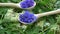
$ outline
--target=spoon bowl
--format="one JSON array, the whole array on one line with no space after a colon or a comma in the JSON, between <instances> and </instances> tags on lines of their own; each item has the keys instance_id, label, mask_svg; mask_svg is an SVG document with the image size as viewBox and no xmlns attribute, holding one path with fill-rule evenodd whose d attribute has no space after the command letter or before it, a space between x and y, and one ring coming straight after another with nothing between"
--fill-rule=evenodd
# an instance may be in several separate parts
<instances>
[{"instance_id":1,"label":"spoon bowl","mask_svg":"<svg viewBox=\"0 0 60 34\"><path fill-rule=\"evenodd\" d=\"M36 6L36 2L34 2L34 5L28 8L22 8L20 4L22 4L20 3L24 1L22 1L17 5L22 9L28 9L26 10L32 9Z\"/></svg>"},{"instance_id":2,"label":"spoon bowl","mask_svg":"<svg viewBox=\"0 0 60 34\"><path fill-rule=\"evenodd\" d=\"M21 21L20 17L18 18L19 22L23 23L24 24L30 24L34 23L37 19L37 17L36 15L36 20L35 18L32 22L28 23ZM21 14L20 13L20 15L21 15Z\"/></svg>"}]
</instances>

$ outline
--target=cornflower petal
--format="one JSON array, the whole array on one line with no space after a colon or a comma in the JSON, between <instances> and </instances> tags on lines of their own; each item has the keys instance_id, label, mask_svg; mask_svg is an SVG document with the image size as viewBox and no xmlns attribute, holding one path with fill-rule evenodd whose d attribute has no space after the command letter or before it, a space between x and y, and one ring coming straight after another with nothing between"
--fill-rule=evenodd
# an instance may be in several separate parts
<instances>
[{"instance_id":1,"label":"cornflower petal","mask_svg":"<svg viewBox=\"0 0 60 34\"><path fill-rule=\"evenodd\" d=\"M37 18L34 14L29 12L30 11L24 11L26 12L20 15L19 16L19 21L22 22L27 23L27 24L35 22Z\"/></svg>"},{"instance_id":2,"label":"cornflower petal","mask_svg":"<svg viewBox=\"0 0 60 34\"><path fill-rule=\"evenodd\" d=\"M22 2L21 1L20 6L23 8L28 8L33 6L34 5L34 1L32 0L26 0Z\"/></svg>"}]
</instances>

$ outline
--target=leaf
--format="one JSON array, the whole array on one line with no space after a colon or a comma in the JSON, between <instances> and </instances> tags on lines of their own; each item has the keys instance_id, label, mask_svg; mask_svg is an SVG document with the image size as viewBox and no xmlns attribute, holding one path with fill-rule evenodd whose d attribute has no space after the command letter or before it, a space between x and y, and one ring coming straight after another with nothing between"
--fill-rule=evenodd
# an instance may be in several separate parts
<instances>
[{"instance_id":1,"label":"leaf","mask_svg":"<svg viewBox=\"0 0 60 34\"><path fill-rule=\"evenodd\" d=\"M9 0L12 2L17 3L21 1L22 0Z\"/></svg>"},{"instance_id":2,"label":"leaf","mask_svg":"<svg viewBox=\"0 0 60 34\"><path fill-rule=\"evenodd\" d=\"M8 2L8 0L0 0L0 2Z\"/></svg>"}]
</instances>

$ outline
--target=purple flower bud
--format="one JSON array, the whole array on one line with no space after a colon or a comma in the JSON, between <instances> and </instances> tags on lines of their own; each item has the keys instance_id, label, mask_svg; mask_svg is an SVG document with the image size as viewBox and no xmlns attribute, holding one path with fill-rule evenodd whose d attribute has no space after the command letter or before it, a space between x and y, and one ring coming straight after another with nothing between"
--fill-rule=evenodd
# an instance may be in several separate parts
<instances>
[{"instance_id":1,"label":"purple flower bud","mask_svg":"<svg viewBox=\"0 0 60 34\"><path fill-rule=\"evenodd\" d=\"M19 15L19 21L22 22L29 24L30 23L34 23L32 22L36 21L37 18L34 14L29 12L30 11L25 11L24 13Z\"/></svg>"},{"instance_id":2,"label":"purple flower bud","mask_svg":"<svg viewBox=\"0 0 60 34\"><path fill-rule=\"evenodd\" d=\"M25 0L21 2L20 5L22 8L28 8L33 6L34 4L34 0Z\"/></svg>"}]
</instances>

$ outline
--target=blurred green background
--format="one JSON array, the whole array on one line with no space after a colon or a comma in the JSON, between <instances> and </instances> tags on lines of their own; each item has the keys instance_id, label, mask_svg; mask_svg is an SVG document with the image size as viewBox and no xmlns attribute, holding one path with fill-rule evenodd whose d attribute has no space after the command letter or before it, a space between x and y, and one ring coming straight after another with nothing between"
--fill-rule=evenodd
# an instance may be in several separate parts
<instances>
[{"instance_id":1,"label":"blurred green background","mask_svg":"<svg viewBox=\"0 0 60 34\"><path fill-rule=\"evenodd\" d=\"M60 34L60 14L57 14L49 16L42 17L38 19L35 23L28 25L21 24L19 21L16 21L16 17L17 19L16 15L19 15L16 13L21 13L23 11L21 9L13 8L4 7L0 7L0 34ZM32 12L36 14L41 13L42 13L50 11L55 10L60 8L60 0L35 0L37 4L33 10L32 8ZM4 2L9 3L18 3L22 0L0 0L0 3L6 3ZM11 17L12 17L12 18L11 19Z\"/></svg>"}]
</instances>

